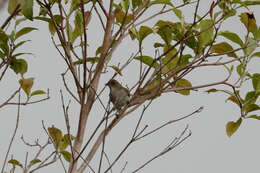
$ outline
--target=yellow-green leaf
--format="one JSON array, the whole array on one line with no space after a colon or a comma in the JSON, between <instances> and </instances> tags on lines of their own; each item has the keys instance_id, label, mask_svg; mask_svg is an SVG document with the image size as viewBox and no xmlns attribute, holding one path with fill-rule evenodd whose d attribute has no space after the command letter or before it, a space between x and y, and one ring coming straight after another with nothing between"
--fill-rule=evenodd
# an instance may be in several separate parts
<instances>
[{"instance_id":1,"label":"yellow-green leaf","mask_svg":"<svg viewBox=\"0 0 260 173\"><path fill-rule=\"evenodd\" d=\"M60 152L64 158L67 162L70 162L71 157L71 153L70 153L67 151L62 151Z\"/></svg>"},{"instance_id":2,"label":"yellow-green leaf","mask_svg":"<svg viewBox=\"0 0 260 173\"><path fill-rule=\"evenodd\" d=\"M239 36L235 33L228 31L223 31L218 34L226 38L239 45L242 47L243 46L243 42Z\"/></svg>"},{"instance_id":3,"label":"yellow-green leaf","mask_svg":"<svg viewBox=\"0 0 260 173\"><path fill-rule=\"evenodd\" d=\"M136 28L130 28L128 31L131 38L133 40L138 37L138 30L137 32Z\"/></svg>"},{"instance_id":4,"label":"yellow-green leaf","mask_svg":"<svg viewBox=\"0 0 260 173\"><path fill-rule=\"evenodd\" d=\"M158 94L156 96L160 95L160 90L158 90L159 84L160 86L161 78L160 77L156 77L156 78L152 80L149 84L146 85L143 91L143 94L150 94L152 92L158 92ZM148 91L153 88L154 88L154 91Z\"/></svg>"},{"instance_id":5,"label":"yellow-green leaf","mask_svg":"<svg viewBox=\"0 0 260 173\"><path fill-rule=\"evenodd\" d=\"M31 163L29 164L34 165L41 162L41 160L39 159L35 159L29 162Z\"/></svg>"},{"instance_id":6,"label":"yellow-green leaf","mask_svg":"<svg viewBox=\"0 0 260 173\"><path fill-rule=\"evenodd\" d=\"M128 11L130 3L129 0L121 0L120 3L122 7L124 10L124 11Z\"/></svg>"},{"instance_id":7,"label":"yellow-green leaf","mask_svg":"<svg viewBox=\"0 0 260 173\"><path fill-rule=\"evenodd\" d=\"M22 88L27 95L28 96L30 96L31 90L32 87L34 82L34 78L26 78L28 79L22 78L24 79L20 79L19 82Z\"/></svg>"},{"instance_id":8,"label":"yellow-green leaf","mask_svg":"<svg viewBox=\"0 0 260 173\"><path fill-rule=\"evenodd\" d=\"M27 72L28 66L27 62L23 59L17 59L13 58L11 61L10 67L16 74L20 73L22 75Z\"/></svg>"},{"instance_id":9,"label":"yellow-green leaf","mask_svg":"<svg viewBox=\"0 0 260 173\"><path fill-rule=\"evenodd\" d=\"M257 57L259 57L260 59L260 52L256 52L252 55L251 56L250 58Z\"/></svg>"},{"instance_id":10,"label":"yellow-green leaf","mask_svg":"<svg viewBox=\"0 0 260 173\"><path fill-rule=\"evenodd\" d=\"M182 20L183 16L182 11L176 8L174 8L173 11L177 17L181 20Z\"/></svg>"},{"instance_id":11,"label":"yellow-green leaf","mask_svg":"<svg viewBox=\"0 0 260 173\"><path fill-rule=\"evenodd\" d=\"M53 143L56 149L58 148L61 141L63 137L62 134L61 130L57 128L53 127L50 127L49 126L48 131L53 141Z\"/></svg>"},{"instance_id":12,"label":"yellow-green leaf","mask_svg":"<svg viewBox=\"0 0 260 173\"><path fill-rule=\"evenodd\" d=\"M149 35L154 32L153 31L150 27L145 26L141 26L138 34L139 38L138 38L140 45L144 39Z\"/></svg>"},{"instance_id":13,"label":"yellow-green leaf","mask_svg":"<svg viewBox=\"0 0 260 173\"><path fill-rule=\"evenodd\" d=\"M54 24L54 22L50 20L49 23L49 30L52 36L53 35L54 35L56 31ZM60 15L54 15L53 17L57 25L58 23L58 26L61 22L61 20L62 20ZM45 19L43 17L37 19L40 19L38 20ZM48 18L47 19L48 21Z\"/></svg>"},{"instance_id":14,"label":"yellow-green leaf","mask_svg":"<svg viewBox=\"0 0 260 173\"><path fill-rule=\"evenodd\" d=\"M238 58L237 57L237 56L235 52L232 51L234 50L232 46L226 42L222 42L217 44L216 44L211 47L211 52L222 54L226 54L230 57Z\"/></svg>"},{"instance_id":15,"label":"yellow-green leaf","mask_svg":"<svg viewBox=\"0 0 260 173\"><path fill-rule=\"evenodd\" d=\"M240 126L242 121L242 118L241 118L235 122L231 121L226 124L226 132L228 137L231 137L237 130Z\"/></svg>"},{"instance_id":16,"label":"yellow-green leaf","mask_svg":"<svg viewBox=\"0 0 260 173\"><path fill-rule=\"evenodd\" d=\"M202 50L212 42L214 34L213 33L213 27L209 28L213 23L213 21L209 19L205 19L207 20L202 20L199 25L201 34L198 37L199 46L200 50Z\"/></svg>"},{"instance_id":17,"label":"yellow-green leaf","mask_svg":"<svg viewBox=\"0 0 260 173\"><path fill-rule=\"evenodd\" d=\"M214 88L207 90L204 92L211 93L218 92L218 90Z\"/></svg>"},{"instance_id":18,"label":"yellow-green leaf","mask_svg":"<svg viewBox=\"0 0 260 173\"><path fill-rule=\"evenodd\" d=\"M254 104L247 104L243 106L243 110L246 114L250 112L257 111L255 110L260 110L260 107L257 105L253 103Z\"/></svg>"},{"instance_id":19,"label":"yellow-green leaf","mask_svg":"<svg viewBox=\"0 0 260 173\"><path fill-rule=\"evenodd\" d=\"M240 105L239 101L235 96L231 95L233 96L227 97L229 98L225 100L228 101L230 101L238 105L239 107Z\"/></svg>"},{"instance_id":20,"label":"yellow-green leaf","mask_svg":"<svg viewBox=\"0 0 260 173\"><path fill-rule=\"evenodd\" d=\"M155 67L155 68L159 66L160 65L156 62L155 62L153 58L149 56L137 56L139 57L135 57L135 59L140 61L145 64L149 66Z\"/></svg>"},{"instance_id":21,"label":"yellow-green leaf","mask_svg":"<svg viewBox=\"0 0 260 173\"><path fill-rule=\"evenodd\" d=\"M180 79L176 82L175 87L176 88L188 88L192 87L192 85L188 80L184 79ZM186 90L185 89L181 90L175 91L183 95L189 95L190 94L190 90Z\"/></svg>"},{"instance_id":22,"label":"yellow-green leaf","mask_svg":"<svg viewBox=\"0 0 260 173\"><path fill-rule=\"evenodd\" d=\"M32 20L33 20L33 0L21 0L21 7L22 13L27 19Z\"/></svg>"},{"instance_id":23,"label":"yellow-green leaf","mask_svg":"<svg viewBox=\"0 0 260 173\"><path fill-rule=\"evenodd\" d=\"M152 1L148 4L151 5L160 4L164 5L168 5L173 7L173 5L170 0L156 0Z\"/></svg>"},{"instance_id":24,"label":"yellow-green leaf","mask_svg":"<svg viewBox=\"0 0 260 173\"><path fill-rule=\"evenodd\" d=\"M132 0L132 4L133 8L134 9L139 6L142 2L142 0Z\"/></svg>"},{"instance_id":25,"label":"yellow-green leaf","mask_svg":"<svg viewBox=\"0 0 260 173\"><path fill-rule=\"evenodd\" d=\"M37 28L31 27L26 27L24 28L23 28L16 33L15 38L16 39L34 30L39 30Z\"/></svg>"},{"instance_id":26,"label":"yellow-green leaf","mask_svg":"<svg viewBox=\"0 0 260 173\"><path fill-rule=\"evenodd\" d=\"M245 118L251 118L255 119L260 120L260 116L255 115L251 115Z\"/></svg>"},{"instance_id":27,"label":"yellow-green leaf","mask_svg":"<svg viewBox=\"0 0 260 173\"><path fill-rule=\"evenodd\" d=\"M19 161L15 159L12 159L8 161L8 163L18 166L22 168L23 168L23 166Z\"/></svg>"},{"instance_id":28,"label":"yellow-green leaf","mask_svg":"<svg viewBox=\"0 0 260 173\"><path fill-rule=\"evenodd\" d=\"M82 32L83 34L83 28L84 30L83 25L83 16L80 9L76 11L75 14L75 18L74 22L75 26L75 30L79 33L80 36Z\"/></svg>"},{"instance_id":29,"label":"yellow-green leaf","mask_svg":"<svg viewBox=\"0 0 260 173\"><path fill-rule=\"evenodd\" d=\"M254 75L253 73L252 81L253 87L256 92L260 91L260 74L259 73L255 73Z\"/></svg>"},{"instance_id":30,"label":"yellow-green leaf","mask_svg":"<svg viewBox=\"0 0 260 173\"><path fill-rule=\"evenodd\" d=\"M121 77L122 75L121 70L116 66L112 65L114 66L108 66L110 67L116 71Z\"/></svg>"},{"instance_id":31,"label":"yellow-green leaf","mask_svg":"<svg viewBox=\"0 0 260 173\"><path fill-rule=\"evenodd\" d=\"M46 94L46 92L42 90L36 90L32 92L31 95L31 96L38 95Z\"/></svg>"},{"instance_id":32,"label":"yellow-green leaf","mask_svg":"<svg viewBox=\"0 0 260 173\"><path fill-rule=\"evenodd\" d=\"M20 2L20 0L9 0L8 9L8 13L11 14L12 14L17 6Z\"/></svg>"},{"instance_id":33,"label":"yellow-green leaf","mask_svg":"<svg viewBox=\"0 0 260 173\"><path fill-rule=\"evenodd\" d=\"M66 136L65 134L59 143L59 147L60 151L63 151L67 148L71 141L72 141L76 138L74 136L70 135L70 137L67 133Z\"/></svg>"},{"instance_id":34,"label":"yellow-green leaf","mask_svg":"<svg viewBox=\"0 0 260 173\"><path fill-rule=\"evenodd\" d=\"M116 9L115 12L116 21L117 23L121 23L122 25L122 23L126 24L130 23L130 21L134 18L133 14L127 14L127 15L126 17L126 12L125 14L122 10Z\"/></svg>"}]
</instances>

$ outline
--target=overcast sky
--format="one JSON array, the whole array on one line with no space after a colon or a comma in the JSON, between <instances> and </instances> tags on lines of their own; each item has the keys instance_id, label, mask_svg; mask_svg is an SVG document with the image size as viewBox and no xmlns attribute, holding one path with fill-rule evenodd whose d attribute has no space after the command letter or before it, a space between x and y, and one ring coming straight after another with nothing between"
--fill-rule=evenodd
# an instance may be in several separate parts
<instances>
[{"instance_id":1,"label":"overcast sky","mask_svg":"<svg viewBox=\"0 0 260 173\"><path fill-rule=\"evenodd\" d=\"M187 115L202 106L204 107L203 111L199 114L176 124L169 126L158 133L148 138L133 145L123 156L119 164L112 169L115 173L120 171L126 161L128 162L125 172L131 172L142 163L161 151L172 139L180 134L187 124L192 132L192 136L181 145L166 155L156 160L139 172L145 173L149 172L178 173L218 173L222 172L243 173L247 172L256 173L260 171L259 165L260 153L259 149L260 143L259 133L260 127L260 121L254 120L248 120L244 121L238 131L229 139L225 132L225 126L228 121L234 121L238 119L240 115L239 111L233 103L224 101L228 97L222 93L212 94L208 94L204 92L206 88L197 92L191 92L191 96L183 96L179 94L165 94L160 99L156 99L146 113L142 125L148 124L150 129L170 120ZM47 24L40 22L35 23L27 22L26 25L37 27L40 31L34 31L25 38L33 41L25 45L24 51L33 53L35 56L28 56L24 57L29 64L29 70L25 77L35 77L35 84L33 89L45 89L50 88L51 99L45 102L38 104L22 107L20 124L16 138L11 153L15 159L24 162L27 150L29 153L29 158L34 155L34 150L24 145L20 138L22 134L28 142L32 142L38 138L43 144L47 137L41 125L43 119L47 127L53 125L66 131L65 123L62 111L59 90L64 88L62 84L60 73L64 72L64 62L55 49L51 42ZM140 115L141 108L123 120L118 127L114 128L107 139L106 152L113 159L127 142L127 140L132 133L133 126ZM0 163L3 163L4 154L7 149L11 134L14 129L17 107L11 106L0 109L0 135L1 139L0 148L1 153L0 158ZM226 73L221 69L214 69L204 68L187 77L195 84L206 83L215 80L220 80ZM0 104L18 87L18 77L10 70L0 84ZM123 61L136 51L136 43L127 39L115 53L110 64L116 64ZM117 80L124 85L132 86L137 76L135 68L135 63L123 71L123 77L117 77ZM89 27L90 34L88 38L92 47L89 52L93 55L96 48L102 41L97 39L101 33L96 33L96 28L101 26L92 22ZM238 18L233 18L225 22L225 28L232 31L240 33L244 32L243 26L238 22ZM72 128L72 134L76 134L76 124L78 120L78 107L75 102L72 102L70 113ZM103 115L103 111L99 104L96 104L95 110L90 118L90 128L95 128L94 123L98 121ZM60 162L37 172L44 173L48 171L57 172L62 172ZM259 66L259 60L256 60L248 66L251 71L260 73ZM103 76L101 80L103 84L109 80L113 71L109 69L109 73ZM260 25L260 13L259 8L253 8L258 25ZM0 25L8 15L6 11L0 11ZM201 11L205 11L209 8L206 0L202 0ZM106 103L109 90L107 88L103 97ZM193 12L186 9L183 14L190 14ZM91 163L96 166L97 160L94 159ZM149 45L149 39L144 43ZM70 97L66 97L67 103ZM246 85L245 88L250 87L250 85ZM149 49L144 51L149 53Z\"/></svg>"}]
</instances>

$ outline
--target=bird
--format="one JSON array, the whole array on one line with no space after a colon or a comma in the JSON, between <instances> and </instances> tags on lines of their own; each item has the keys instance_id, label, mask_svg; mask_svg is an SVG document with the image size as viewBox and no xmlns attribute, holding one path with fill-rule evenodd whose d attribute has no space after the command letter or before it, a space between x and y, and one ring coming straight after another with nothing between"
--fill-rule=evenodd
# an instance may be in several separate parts
<instances>
[{"instance_id":1,"label":"bird","mask_svg":"<svg viewBox=\"0 0 260 173\"><path fill-rule=\"evenodd\" d=\"M128 104L129 104L130 100L130 93L128 89L124 87L117 81L113 79L110 79L106 84L110 89L109 99L113 104L115 109L119 110L117 111L121 110L122 107Z\"/></svg>"}]
</instances>

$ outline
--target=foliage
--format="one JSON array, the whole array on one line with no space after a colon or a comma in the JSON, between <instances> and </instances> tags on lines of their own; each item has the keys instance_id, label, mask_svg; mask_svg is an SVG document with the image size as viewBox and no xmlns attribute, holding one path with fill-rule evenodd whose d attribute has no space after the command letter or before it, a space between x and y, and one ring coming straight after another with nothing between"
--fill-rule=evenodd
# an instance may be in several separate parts
<instances>
[{"instance_id":1,"label":"foliage","mask_svg":"<svg viewBox=\"0 0 260 173\"><path fill-rule=\"evenodd\" d=\"M7 70L12 70L19 78L19 89L5 102L0 107L9 105L11 100L22 90L26 95L26 102L13 103L18 106L41 102L49 98L49 93L42 90L32 90L34 83L34 77L27 77L28 65L26 56L33 54L19 51L19 47L31 41L23 39L25 35L40 31L36 28L28 26L24 21L40 21L46 23L54 45L66 64L66 68L62 74L62 79L67 92L80 108L79 121L77 125L75 137L70 134L69 105L65 106L62 91L61 94L62 106L66 123L67 132L64 136L62 131L54 126L47 129L43 126L48 137L46 145L35 144L31 145L24 141L29 146L36 146L40 147L39 154L48 144L52 143L54 148L53 163L62 158L68 162L69 168L68 172L84 172L90 162L101 146L103 147L98 169L101 170L105 141L109 133L122 119L145 103L149 102L148 107L154 99L160 98L164 93L176 93L188 97L195 91L206 88L208 93L221 92L227 94L226 100L235 104L240 113L235 121L226 122L226 136L231 137L248 118L260 121L258 98L260 94L260 73L251 72L248 67L252 60L260 57L259 47L260 37L260 28L256 21L254 13L249 11L250 6L260 6L260 1L222 0L212 1L207 12L201 15L196 9L192 20L188 20L184 8L192 5L194 1L186 0L181 1L181 5L177 6L175 1L165 0L122 0L118 1L86 0L50 0L46 1L36 0L9 0L8 11L11 15L2 26L0 30L0 83ZM116 117L110 116L114 109L108 110L100 97L104 88L100 90L101 76L111 69L115 72L113 78L118 75L123 76L123 69L131 63L136 63L135 70L140 73L131 89L132 95L130 103L116 113ZM193 83L188 76L204 66L209 67L216 67L227 72L227 77L223 77L223 80L205 84L203 80L198 86ZM126 37L137 43L138 50L129 59L122 58L122 64L114 65L111 60L115 51ZM104 116L86 144L83 143L87 125L91 110L98 100L104 108ZM110 170L130 145L140 139L145 137L162 128L163 126L145 134L145 129L140 129L139 125L142 119L143 113L139 121L136 125L132 139L116 160L111 163L106 172ZM46 160L35 157L27 165L23 165L17 160L12 158L8 161L13 167L17 166L27 172L34 166L36 170L49 165ZM103 40L102 44L96 47L89 45L88 36L88 25L96 25L96 23L104 34L98 35L98 39ZM239 17L239 21L245 32L239 33L222 29L223 22ZM167 148L167 152L173 149L191 135L184 135L188 129L184 129L177 142ZM152 24L145 23L165 13L174 16L176 20L161 17ZM69 88L64 77L72 75L74 90ZM157 9L152 15L142 18L148 9ZM30 102L33 96L47 95L46 98ZM248 89L241 91L243 85L250 82L253 89ZM154 51L146 51L148 41L152 43ZM87 154L85 150L91 141L92 145ZM195 1L195 8L199 8L200 1ZM96 18L91 19L93 12L97 13ZM84 163L79 162L79 158L84 158ZM236 82L232 82L231 78L236 78ZM176 122L190 116L185 117L172 122ZM199 113L200 108L192 114ZM163 152L153 158L167 153ZM13 26L6 29L7 24ZM146 164L140 166L141 170ZM105 129L100 128L105 124ZM34 14L38 10L40 14ZM223 85L224 89L218 86ZM143 108L144 113L147 107Z\"/></svg>"}]
</instances>

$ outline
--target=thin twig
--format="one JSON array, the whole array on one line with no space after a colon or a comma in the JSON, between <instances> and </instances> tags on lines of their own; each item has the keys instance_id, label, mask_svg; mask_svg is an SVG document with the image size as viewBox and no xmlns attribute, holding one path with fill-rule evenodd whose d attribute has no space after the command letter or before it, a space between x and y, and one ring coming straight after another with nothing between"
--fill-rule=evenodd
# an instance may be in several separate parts
<instances>
[{"instance_id":1,"label":"thin twig","mask_svg":"<svg viewBox=\"0 0 260 173\"><path fill-rule=\"evenodd\" d=\"M5 157L3 165L1 172L2 173L4 173L5 166L10 152L12 144L13 144L14 140L14 139L16 135L20 120L20 104L18 104L18 108L17 112L16 123L14 131L8 147ZM19 91L18 99L18 103L20 103L21 96Z\"/></svg>"}]
</instances>

